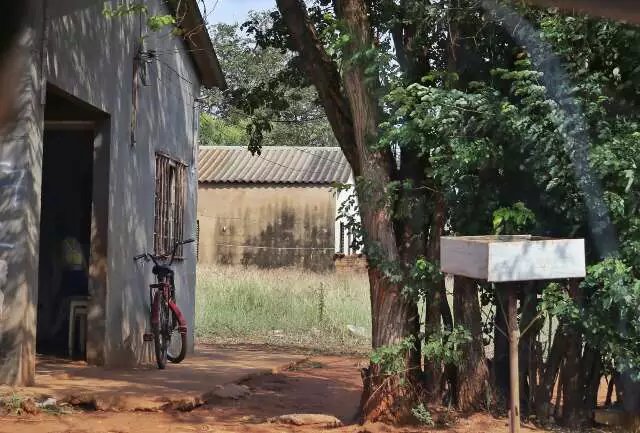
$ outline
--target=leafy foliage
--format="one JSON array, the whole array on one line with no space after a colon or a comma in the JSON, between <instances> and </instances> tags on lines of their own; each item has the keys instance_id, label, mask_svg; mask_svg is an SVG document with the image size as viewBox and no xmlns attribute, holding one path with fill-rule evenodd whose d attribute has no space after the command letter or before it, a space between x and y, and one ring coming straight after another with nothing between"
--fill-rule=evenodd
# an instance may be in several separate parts
<instances>
[{"instance_id":1,"label":"leafy foliage","mask_svg":"<svg viewBox=\"0 0 640 433\"><path fill-rule=\"evenodd\" d=\"M243 27L252 32L263 31L271 25L273 17L267 12L257 13L252 12L244 25L218 23L211 29L212 39L229 87L224 93L216 89L206 91L205 106L207 112L222 120L216 126L245 131L231 137L220 131L226 141L210 143L211 134L201 137L202 144L249 145L253 151L258 151L260 146L324 146L335 145L335 140L322 108L318 102L315 90L288 69L294 58L290 52L272 47L261 47L256 38L243 33Z\"/></svg>"},{"instance_id":2,"label":"leafy foliage","mask_svg":"<svg viewBox=\"0 0 640 433\"><path fill-rule=\"evenodd\" d=\"M175 16L168 14L152 14L146 4L142 3L118 3L114 8L108 3L104 3L103 15L108 18L120 17L119 18L135 16L142 16L149 30L153 32L158 32L168 27L171 34L178 35L182 34L182 30L179 28L179 24Z\"/></svg>"},{"instance_id":3,"label":"leafy foliage","mask_svg":"<svg viewBox=\"0 0 640 433\"><path fill-rule=\"evenodd\" d=\"M630 371L636 379L640 381L640 319L638 315L638 307L640 303L640 281L633 277L631 268L618 259L607 259L589 268L588 276L582 284L589 301L584 305L578 305L559 285L551 285L545 290L543 307L551 314L562 318L581 330L587 342L600 350L614 361L615 367L622 372Z\"/></svg>"},{"instance_id":4,"label":"leafy foliage","mask_svg":"<svg viewBox=\"0 0 640 433\"><path fill-rule=\"evenodd\" d=\"M422 402L412 408L412 413L416 420L422 425L429 427L435 426L435 423L431 414L426 408Z\"/></svg>"},{"instance_id":5,"label":"leafy foliage","mask_svg":"<svg viewBox=\"0 0 640 433\"><path fill-rule=\"evenodd\" d=\"M436 334L428 336L423 347L423 354L426 359L441 362L448 364L457 365L464 354L464 345L472 341L472 335L470 331L461 326L457 326L450 330L444 330Z\"/></svg>"},{"instance_id":6,"label":"leafy foliage","mask_svg":"<svg viewBox=\"0 0 640 433\"><path fill-rule=\"evenodd\" d=\"M399 376L403 379L407 374L406 363L405 359L408 355L410 351L415 350L415 342L414 338L410 336L400 342L393 345L377 348L370 356L370 360L372 364L378 365L382 374L388 376Z\"/></svg>"},{"instance_id":7,"label":"leafy foliage","mask_svg":"<svg viewBox=\"0 0 640 433\"><path fill-rule=\"evenodd\" d=\"M355 107L333 126L346 155L354 144L338 132L357 124L351 116L370 116L378 129L366 137L366 149L355 149L362 159L350 158L355 170L374 163L386 177L384 182L359 176L357 195L366 215L387 213L393 221L394 246L382 243L375 226L372 233L360 231L370 266L380 271L390 288L400 287L410 303L437 299L442 282L436 261L439 235L530 233L537 235L586 238L589 269L582 299L574 299L558 284L544 290L541 309L562 321L560 332L570 329L598 350L600 358L613 359L618 369L636 368L640 353L632 312L640 309L637 280L640 276L640 162L638 154L640 85L640 30L636 27L510 3L531 25L535 38L515 40L523 33L503 29L504 22L471 0L429 2L378 0L358 3L366 5L372 44L360 44L340 17L339 2L320 0L308 5L305 21L317 35L323 62L329 62L342 74L337 84L323 89L340 101L349 100L346 77L353 88L353 71L362 71L360 90L377 103L377 113L363 113ZM253 116L249 130L251 147L256 150L270 129L274 115L288 109L282 90L271 80L243 94L243 110ZM273 12L265 26L255 19L246 26L261 47L287 53L295 44L281 13ZM423 355L454 362L468 334L456 328L431 335L422 347ZM290 55L287 65L278 72L278 81L302 87L320 64L305 64L303 56ZM390 374L406 371L406 345L377 348L372 360ZM487 306L497 302L489 288L480 294Z\"/></svg>"},{"instance_id":8,"label":"leafy foliage","mask_svg":"<svg viewBox=\"0 0 640 433\"><path fill-rule=\"evenodd\" d=\"M504 208L500 208L493 212L493 225L494 233L498 235L503 234L510 235L524 232L535 223L535 214L530 210L521 202L517 202L512 207Z\"/></svg>"}]
</instances>

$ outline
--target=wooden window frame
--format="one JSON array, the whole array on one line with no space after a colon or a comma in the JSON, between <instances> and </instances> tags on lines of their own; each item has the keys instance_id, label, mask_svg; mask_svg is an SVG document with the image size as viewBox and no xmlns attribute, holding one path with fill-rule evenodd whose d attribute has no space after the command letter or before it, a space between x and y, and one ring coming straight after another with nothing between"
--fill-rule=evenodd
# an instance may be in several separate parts
<instances>
[{"instance_id":1,"label":"wooden window frame","mask_svg":"<svg viewBox=\"0 0 640 433\"><path fill-rule=\"evenodd\" d=\"M184 223L186 199L187 175L187 165L176 159L166 154L157 152L155 156L155 184L154 229L154 250L156 255L170 255L176 241L184 239ZM181 245L176 252L176 259L183 259L183 249Z\"/></svg>"}]
</instances>

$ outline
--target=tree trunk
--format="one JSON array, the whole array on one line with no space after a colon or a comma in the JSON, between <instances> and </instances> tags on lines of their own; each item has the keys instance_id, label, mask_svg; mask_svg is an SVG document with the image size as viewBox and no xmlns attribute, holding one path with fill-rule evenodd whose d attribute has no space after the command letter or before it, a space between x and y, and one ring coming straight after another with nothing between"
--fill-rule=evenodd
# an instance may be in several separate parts
<instances>
[{"instance_id":1,"label":"tree trunk","mask_svg":"<svg viewBox=\"0 0 640 433\"><path fill-rule=\"evenodd\" d=\"M523 414L528 415L533 408L533 394L537 385L537 369L535 361L536 356L536 346L537 336L543 324L542 320L537 320L538 306L539 302L536 295L535 284L530 282L521 283L522 291L520 326L522 330L527 329L526 333L522 333L519 348L520 370L521 379L520 380L521 409Z\"/></svg>"},{"instance_id":2,"label":"tree trunk","mask_svg":"<svg viewBox=\"0 0 640 433\"><path fill-rule=\"evenodd\" d=\"M569 330L565 350L566 357L563 372L564 377L563 380L564 387L563 394L563 424L568 427L573 428L578 428L582 421L582 411L583 407L582 400L584 397L584 388L581 382L581 373L580 369L582 356L582 339L580 334L573 330ZM579 305L581 304L581 289L577 280L572 280L569 284L569 293L572 299Z\"/></svg>"},{"instance_id":3,"label":"tree trunk","mask_svg":"<svg viewBox=\"0 0 640 433\"><path fill-rule=\"evenodd\" d=\"M605 407L610 407L612 404L612 398L614 387L614 379L613 374L609 379L607 389L606 398L604 404Z\"/></svg>"},{"instance_id":4,"label":"tree trunk","mask_svg":"<svg viewBox=\"0 0 640 433\"><path fill-rule=\"evenodd\" d=\"M371 145L377 141L378 108L371 89L376 87L366 81L365 66L361 61L349 62L340 76L337 66L326 52L313 24L309 19L304 0L276 0L277 5L289 32L291 46L299 55L301 68L316 88L333 131L364 193L358 196L367 257L369 261L372 323L372 344L374 349L397 344L416 333L419 328L419 319L416 303L402 294L401 286L386 279L380 269L386 265L397 265L400 261L392 215L386 204L388 198L386 192L395 164L390 149L373 150ZM364 389L361 401L362 415L365 420L399 421L410 416L413 405L413 395L420 390L413 386L420 366L414 353L406 353L403 365L408 381L404 382L398 377L385 376L378 365L373 364L363 371ZM336 15L346 28L351 40L344 50L344 56L348 59L372 46L371 28L366 0L334 0Z\"/></svg>"},{"instance_id":5,"label":"tree trunk","mask_svg":"<svg viewBox=\"0 0 640 433\"><path fill-rule=\"evenodd\" d=\"M600 353L589 346L585 346L584 353L582 360L582 367L581 365L582 374L580 379L581 383L584 388L584 395L582 411L586 414L590 412L597 407L598 393L602 376L602 362Z\"/></svg>"},{"instance_id":6,"label":"tree trunk","mask_svg":"<svg viewBox=\"0 0 640 433\"><path fill-rule=\"evenodd\" d=\"M343 85L351 110L356 151L366 191L359 199L366 250L370 261L369 277L371 294L372 332L372 343L374 349L397 344L419 331L419 318L416 302L402 294L401 287L385 278L380 269L384 265L398 263L400 258L396 242L393 220L386 204L386 190L393 167L393 161L390 150L371 151L369 145L377 139L377 119L378 107L366 82L365 65L356 62L343 70ZM364 390L361 401L364 421L405 421L410 419L415 397L420 391L413 386L420 367L413 352L408 352L405 357L406 382L398 376L385 376L378 365L372 364L366 372ZM371 31L367 7L364 0L335 0L336 14L344 23L352 41L345 49L345 55L348 59L359 52L372 46Z\"/></svg>"},{"instance_id":7,"label":"tree trunk","mask_svg":"<svg viewBox=\"0 0 640 433\"><path fill-rule=\"evenodd\" d=\"M507 336L507 322L506 318L507 304L507 295L508 291L513 289L510 284L496 284L496 309L494 327L494 353L492 367L493 369L494 385L497 391L508 400L509 396L509 344Z\"/></svg>"},{"instance_id":8,"label":"tree trunk","mask_svg":"<svg viewBox=\"0 0 640 433\"><path fill-rule=\"evenodd\" d=\"M424 374L425 398L428 403L437 404L441 403L444 391L444 384L443 367L442 362L424 359ZM434 335L441 331L442 325L442 302L446 302L446 293L444 301L442 297L445 292L444 280L433 286L432 285L427 301L427 311L425 329L425 334L428 336ZM432 262L439 261L440 257L440 241L444 228L446 212L446 205L442 194L437 193L434 213L429 236L429 241L427 249L427 259Z\"/></svg>"},{"instance_id":9,"label":"tree trunk","mask_svg":"<svg viewBox=\"0 0 640 433\"><path fill-rule=\"evenodd\" d=\"M535 397L535 414L537 418L541 422L545 423L552 414L552 407L551 405L554 389L558 381L559 374L564 358L564 353L566 346L566 337L563 329L564 325L561 323L556 331L550 351Z\"/></svg>"},{"instance_id":10,"label":"tree trunk","mask_svg":"<svg viewBox=\"0 0 640 433\"><path fill-rule=\"evenodd\" d=\"M457 325L462 326L471 331L472 341L465 345L462 358L458 366L457 383L457 405L460 411L467 412L482 409L486 404L486 395L489 376L483 345L481 319L477 288L473 280L463 277L456 277L454 287L454 319Z\"/></svg>"}]
</instances>

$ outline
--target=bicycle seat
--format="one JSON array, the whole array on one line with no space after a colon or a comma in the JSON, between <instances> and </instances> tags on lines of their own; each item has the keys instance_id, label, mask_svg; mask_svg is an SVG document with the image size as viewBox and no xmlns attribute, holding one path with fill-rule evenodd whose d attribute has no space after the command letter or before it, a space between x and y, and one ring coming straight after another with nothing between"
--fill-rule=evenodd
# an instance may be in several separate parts
<instances>
[{"instance_id":1,"label":"bicycle seat","mask_svg":"<svg viewBox=\"0 0 640 433\"><path fill-rule=\"evenodd\" d=\"M165 275L172 274L173 272L170 268L166 266L154 265L152 271L153 275Z\"/></svg>"}]
</instances>

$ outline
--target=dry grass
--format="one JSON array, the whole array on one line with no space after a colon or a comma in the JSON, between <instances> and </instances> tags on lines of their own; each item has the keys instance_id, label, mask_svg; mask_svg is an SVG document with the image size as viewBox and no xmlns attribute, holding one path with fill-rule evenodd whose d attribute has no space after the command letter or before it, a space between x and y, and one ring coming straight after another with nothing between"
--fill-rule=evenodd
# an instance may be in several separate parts
<instances>
[{"instance_id":1,"label":"dry grass","mask_svg":"<svg viewBox=\"0 0 640 433\"><path fill-rule=\"evenodd\" d=\"M357 351L369 348L371 320L367 275L354 275L318 274L295 269L264 270L252 268L226 266L202 267L198 269L196 304L196 331L198 338L216 342L245 342L294 346L331 351ZM348 325L362 328L366 337L360 336L349 330Z\"/></svg>"}]
</instances>

